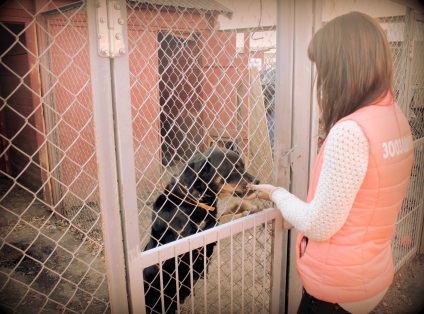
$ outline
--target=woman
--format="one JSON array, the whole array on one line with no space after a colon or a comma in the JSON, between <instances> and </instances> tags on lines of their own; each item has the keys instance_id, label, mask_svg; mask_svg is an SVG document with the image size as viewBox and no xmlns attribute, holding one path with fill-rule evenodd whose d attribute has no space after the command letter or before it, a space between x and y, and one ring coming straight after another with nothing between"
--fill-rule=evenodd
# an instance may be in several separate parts
<instances>
[{"instance_id":1,"label":"woman","mask_svg":"<svg viewBox=\"0 0 424 314\"><path fill-rule=\"evenodd\" d=\"M394 100L392 86L393 67L390 47L383 30L373 18L358 12L352 12L338 17L327 23L313 37L308 48L308 56L317 67L317 92L324 132L324 139L311 178L307 201L303 202L283 188L265 184L250 186L260 198L273 201L285 219L298 230L297 249L297 270L305 290L297 313L368 313L380 302L392 282L394 274L391 245L397 219L407 187L413 161L413 146L410 128L407 120Z\"/></svg>"}]
</instances>

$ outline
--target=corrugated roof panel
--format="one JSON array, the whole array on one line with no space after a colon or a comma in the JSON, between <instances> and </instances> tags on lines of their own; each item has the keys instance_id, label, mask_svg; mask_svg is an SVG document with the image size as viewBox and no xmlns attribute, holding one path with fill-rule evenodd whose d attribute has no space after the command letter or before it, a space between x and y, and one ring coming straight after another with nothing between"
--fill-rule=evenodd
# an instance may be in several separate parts
<instances>
[{"instance_id":1,"label":"corrugated roof panel","mask_svg":"<svg viewBox=\"0 0 424 314\"><path fill-rule=\"evenodd\" d=\"M215 1L211 0L135 0L134 2L156 5L169 6L174 7L194 9L205 11L213 11L218 12L231 20L233 12L224 6Z\"/></svg>"}]
</instances>

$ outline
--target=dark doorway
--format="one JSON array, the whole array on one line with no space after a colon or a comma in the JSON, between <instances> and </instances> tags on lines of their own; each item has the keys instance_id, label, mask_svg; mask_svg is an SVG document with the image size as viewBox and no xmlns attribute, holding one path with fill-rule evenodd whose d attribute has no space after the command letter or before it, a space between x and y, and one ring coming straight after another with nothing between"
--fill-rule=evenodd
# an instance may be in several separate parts
<instances>
[{"instance_id":1,"label":"dark doorway","mask_svg":"<svg viewBox=\"0 0 424 314\"><path fill-rule=\"evenodd\" d=\"M0 131L1 135L0 146L0 168L3 178L7 177L12 178L27 188L35 192L39 189L42 184L41 175L39 167L38 147L36 137L35 116L29 71L28 54L26 47L26 40L23 23L0 23L0 55L3 55L0 65L0 95L1 99L0 116Z\"/></svg>"},{"instance_id":2,"label":"dark doorway","mask_svg":"<svg viewBox=\"0 0 424 314\"><path fill-rule=\"evenodd\" d=\"M201 51L197 37L193 34L173 33L159 33L158 38L160 48L158 53L160 82L159 84L161 112L161 137L162 161L164 165L168 165L172 161L185 161L198 151L201 142L203 137L203 125L199 113L202 107L201 94L202 90L201 85L201 70L199 60Z\"/></svg>"}]
</instances>

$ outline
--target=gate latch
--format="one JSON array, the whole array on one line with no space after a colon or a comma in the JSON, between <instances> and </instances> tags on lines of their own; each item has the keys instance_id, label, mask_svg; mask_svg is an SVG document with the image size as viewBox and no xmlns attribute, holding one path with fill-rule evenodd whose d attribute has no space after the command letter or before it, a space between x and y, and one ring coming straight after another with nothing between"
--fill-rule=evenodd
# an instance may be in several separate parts
<instances>
[{"instance_id":1,"label":"gate latch","mask_svg":"<svg viewBox=\"0 0 424 314\"><path fill-rule=\"evenodd\" d=\"M107 0L96 0L96 16L97 32L98 54L102 57L109 58L113 58L125 55L126 49L123 34L123 30L125 21L121 12L121 3L117 1Z\"/></svg>"}]
</instances>

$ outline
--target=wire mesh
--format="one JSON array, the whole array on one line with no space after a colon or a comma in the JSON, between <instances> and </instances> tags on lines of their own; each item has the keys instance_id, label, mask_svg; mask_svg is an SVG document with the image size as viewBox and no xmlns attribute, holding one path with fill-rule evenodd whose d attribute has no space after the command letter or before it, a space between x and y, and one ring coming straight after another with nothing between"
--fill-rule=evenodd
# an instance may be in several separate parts
<instances>
[{"instance_id":1,"label":"wire mesh","mask_svg":"<svg viewBox=\"0 0 424 314\"><path fill-rule=\"evenodd\" d=\"M414 24L413 43L411 48L410 46L410 57L412 57L411 66L411 87L409 110L410 108L410 122L414 137L416 140L424 138L424 75L422 70L424 67L424 21L422 20L416 20Z\"/></svg>"},{"instance_id":2,"label":"wire mesh","mask_svg":"<svg viewBox=\"0 0 424 314\"><path fill-rule=\"evenodd\" d=\"M270 276L271 272L271 240L268 233L272 225L264 225L254 229L249 229L243 232L221 241L219 245L219 250L215 253L220 255L220 265L218 265L218 258L212 260L208 267L208 274L206 280L199 281L191 295L195 298L194 309L195 312L229 312L240 313L244 312L259 313L269 313L271 282ZM191 312L193 308L190 298L181 306L181 311L185 313Z\"/></svg>"},{"instance_id":3,"label":"wire mesh","mask_svg":"<svg viewBox=\"0 0 424 314\"><path fill-rule=\"evenodd\" d=\"M88 56L89 42L84 0L62 7L58 2L53 0L34 4L7 1L3 3L0 22L2 38L8 39L1 43L2 104L1 111L1 192L2 241L1 246L1 307L12 312L26 312L29 308L41 312L108 312L109 304L101 229L90 67ZM212 145L228 147L239 153L249 172L260 172L261 180L270 180L272 164L271 145L262 97L261 76L250 68L265 69L266 55L272 55L273 46L251 49L247 43L264 30L260 25L254 29L218 31L219 17L230 18L233 11L213 1L182 2L177 6L165 1L128 1L128 20L131 92L133 111L133 129L141 228L144 243L151 225L151 205L165 181L169 181L192 156ZM247 208L230 197L223 200L219 216L228 208L257 209L260 204ZM268 160L261 159L265 148ZM222 249L228 251L228 245L223 242ZM252 141L255 134L263 139ZM255 97L250 91L257 88ZM271 76L267 84L274 84ZM235 239L232 246L240 243Z\"/></svg>"},{"instance_id":4,"label":"wire mesh","mask_svg":"<svg viewBox=\"0 0 424 314\"><path fill-rule=\"evenodd\" d=\"M217 311L224 313L234 312L239 313L249 312L254 313L270 313L270 301L272 257L272 235L274 231L276 219L282 218L278 212L272 209L266 209L263 213L252 215L239 219L231 224L224 224L218 227L190 237L186 241L178 240L171 246L164 245L146 252L146 257L142 262L142 268L157 264L159 268L158 282L160 278L162 291L176 291L168 288L174 286L175 282L167 280L167 275L174 276L182 281L181 267L170 272L166 264L174 259L176 263L190 265L190 271L196 272L194 252L205 249L210 244L216 243L215 256L209 263L202 261L208 270L204 277L195 284L190 284L186 286L192 290L189 296L183 301L179 295L181 302L173 307L180 313L196 312L205 313ZM146 311L153 313L160 312L160 308L151 309L147 306ZM156 305L160 305L162 299L158 297L153 300ZM192 254L189 259L182 258L182 253ZM165 309L169 310L168 305L165 298ZM147 289L156 289L153 286ZM190 272L188 276L193 276ZM177 296L173 297L177 300Z\"/></svg>"},{"instance_id":5,"label":"wire mesh","mask_svg":"<svg viewBox=\"0 0 424 314\"><path fill-rule=\"evenodd\" d=\"M234 167L241 160L245 166L243 170L262 182L272 182L275 92L275 20L264 20L271 10L276 11L276 1L252 3L252 10L244 18L246 23L229 24L229 17L240 15L237 4L231 1L145 1L127 3L128 15L130 77L133 118L134 142L141 248L145 247L147 242L152 238L163 243L161 236L151 234L152 228L156 232L163 219L160 213L169 211L168 205L157 206L154 201L166 194L168 200L174 197L163 189L172 189L174 181L181 182L185 168L192 158L201 154L211 147L229 148L240 156L233 163ZM245 240L250 231L219 242L207 266L208 271L205 279L200 278L191 290L191 295L182 301L181 311L240 311L243 306L252 307L256 301L265 306L254 311L269 312L270 262L270 249L272 241L272 232L269 228L262 231L262 238L255 234L251 240ZM217 200L217 216L212 224L217 225L249 214L271 205L257 200L248 204L233 195L224 195L225 185L238 185L243 181L233 182L222 176L222 186L211 193ZM160 234L177 233L176 237L186 236L186 225L175 226L173 222L165 223ZM202 231L206 220L196 222L192 215L186 224L193 224L194 233ZM243 272L241 265L256 269L252 276L240 277ZM145 290L159 289L160 285L146 279ZM166 277L176 271L175 266L170 271L164 264L161 273ZM212 186L216 176L205 179L201 173L196 174ZM254 303L242 302L239 296L244 293ZM189 185L188 189L200 194L198 199L202 199L203 192ZM265 259L252 267L252 259ZM214 166L218 177L222 164ZM163 289L167 289L168 281L164 278ZM258 285L251 288L252 280L257 280ZM177 195L188 201L191 196ZM252 241L256 246L256 253L251 249ZM243 245L250 248L241 252ZM260 286L261 290L254 292Z\"/></svg>"},{"instance_id":6,"label":"wire mesh","mask_svg":"<svg viewBox=\"0 0 424 314\"><path fill-rule=\"evenodd\" d=\"M79 2L60 8L56 1L33 2L3 1L0 8L0 77L1 81L0 134L1 149L0 160L0 309L8 313L65 313L104 313L109 311L109 298L98 202L98 185L91 90L90 67L88 57L88 36L84 2Z\"/></svg>"},{"instance_id":7,"label":"wire mesh","mask_svg":"<svg viewBox=\"0 0 424 314\"><path fill-rule=\"evenodd\" d=\"M423 227L424 203L424 99L423 95L424 89L424 20L413 19L411 22L412 26L408 35L412 44L409 46L408 55L411 61L410 67L411 75L411 79L405 103L407 107L409 119L414 140L414 145L415 159L406 196L401 211L399 215L395 237L393 243L395 266L396 270L400 269L418 250L421 232Z\"/></svg>"},{"instance_id":8,"label":"wire mesh","mask_svg":"<svg viewBox=\"0 0 424 314\"><path fill-rule=\"evenodd\" d=\"M30 3L10 0L0 4L0 92L1 96L0 119L0 307L7 312L104 313L110 310L102 237L93 112L89 44L85 0L59 7L64 2L52 0ZM254 1L241 7L237 1L127 1L128 47L133 136L140 233L140 247L144 248L150 237L153 204L167 183L178 179L187 162L210 147L226 147L239 155L233 165L243 162L244 170L263 182L272 182L275 96L275 21L271 12L275 12L276 1ZM415 164L393 243L395 261L397 269L416 251L421 228L423 201L423 60L423 22L410 22L405 7L387 1L388 13L382 14L381 3L358 1L340 7L341 1L323 1L323 18L342 14L346 10L357 9L379 18L393 48L396 99L409 117L415 140ZM190 288L192 293L181 306L181 311L238 311L269 312L273 231L271 224L264 223L217 241L206 275ZM218 199L216 225L248 215L271 205L257 200L247 204L231 194ZM405 43L412 36L415 45ZM223 192L222 188L215 192L215 196Z\"/></svg>"}]
</instances>

